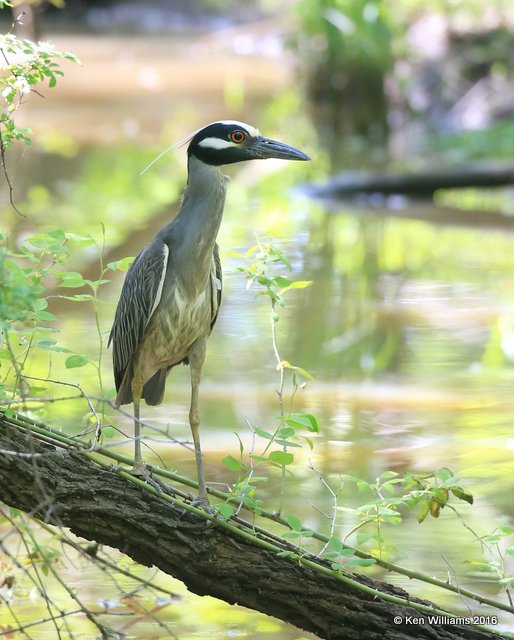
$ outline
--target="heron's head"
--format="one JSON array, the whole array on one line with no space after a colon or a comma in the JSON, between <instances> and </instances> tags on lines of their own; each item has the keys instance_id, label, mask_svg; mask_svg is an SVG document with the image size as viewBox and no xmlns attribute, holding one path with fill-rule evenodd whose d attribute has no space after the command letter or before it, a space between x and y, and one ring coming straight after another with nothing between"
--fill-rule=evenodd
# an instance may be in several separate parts
<instances>
[{"instance_id":1,"label":"heron's head","mask_svg":"<svg viewBox=\"0 0 514 640\"><path fill-rule=\"evenodd\" d=\"M295 148L283 143L263 137L255 127L236 121L219 121L210 124L200 130L192 137L188 149L188 156L193 156L207 164L219 166L248 160L273 158L304 161L310 160L309 156Z\"/></svg>"}]
</instances>

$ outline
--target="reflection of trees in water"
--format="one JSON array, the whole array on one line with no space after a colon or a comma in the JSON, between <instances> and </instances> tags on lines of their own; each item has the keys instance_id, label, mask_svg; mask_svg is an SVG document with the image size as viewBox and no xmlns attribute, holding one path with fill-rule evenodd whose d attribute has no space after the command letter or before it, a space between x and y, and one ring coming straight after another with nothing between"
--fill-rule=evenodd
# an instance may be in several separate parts
<instances>
[{"instance_id":1,"label":"reflection of trees in water","mask_svg":"<svg viewBox=\"0 0 514 640\"><path fill-rule=\"evenodd\" d=\"M374 375L385 370L394 370L399 362L404 340L404 322L389 308L396 284L396 276L385 281L381 256L384 222L377 218L356 218L325 212L311 224L310 237L305 260L308 278L314 281L314 285L306 291L298 308L298 320L294 326L296 359L323 376L350 378ZM348 234L354 239L350 244L347 240Z\"/></svg>"}]
</instances>

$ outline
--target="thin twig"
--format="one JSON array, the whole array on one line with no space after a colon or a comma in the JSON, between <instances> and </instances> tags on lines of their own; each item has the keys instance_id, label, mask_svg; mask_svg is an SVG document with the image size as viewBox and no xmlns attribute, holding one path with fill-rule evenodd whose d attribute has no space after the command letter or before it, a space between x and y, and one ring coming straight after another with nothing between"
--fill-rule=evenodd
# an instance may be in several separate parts
<instances>
[{"instance_id":1,"label":"thin twig","mask_svg":"<svg viewBox=\"0 0 514 640\"><path fill-rule=\"evenodd\" d=\"M3 139L2 130L0 125L0 154L3 173L7 183L9 192L9 200L12 207L17 214L23 218L27 220L27 216L20 211L17 207L14 201L14 190L7 170L6 161L6 151Z\"/></svg>"},{"instance_id":2,"label":"thin twig","mask_svg":"<svg viewBox=\"0 0 514 640\"><path fill-rule=\"evenodd\" d=\"M337 493L332 489L323 476L320 471L315 468L311 460L309 460L308 465L310 469L314 472L330 494L332 499L332 516L330 519L330 537L321 550L318 555L321 556L326 550L330 542L330 538L334 537L337 517L338 498L343 488L343 481L341 481L341 485Z\"/></svg>"}]
</instances>

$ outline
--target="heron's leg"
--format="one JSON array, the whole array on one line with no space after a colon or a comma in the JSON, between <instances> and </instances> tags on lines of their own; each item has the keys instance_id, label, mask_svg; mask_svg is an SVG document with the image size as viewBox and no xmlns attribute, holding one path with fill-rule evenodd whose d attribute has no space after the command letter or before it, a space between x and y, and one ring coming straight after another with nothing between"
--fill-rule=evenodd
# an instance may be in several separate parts
<instances>
[{"instance_id":1,"label":"heron's leg","mask_svg":"<svg viewBox=\"0 0 514 640\"><path fill-rule=\"evenodd\" d=\"M133 473L137 475L146 475L146 470L142 459L141 448L140 410L140 402L142 386L134 376L132 383L133 402L134 410L134 428L135 450Z\"/></svg>"},{"instance_id":2,"label":"heron's leg","mask_svg":"<svg viewBox=\"0 0 514 640\"><path fill-rule=\"evenodd\" d=\"M143 462L141 450L141 436L140 413L140 403L143 387L140 376L135 375L132 380L132 393L134 409L134 429L135 451L134 462L132 474L140 477L153 486L159 492L163 491L167 493L173 493L173 489L164 482L157 478L153 478L150 471Z\"/></svg>"},{"instance_id":3,"label":"heron's leg","mask_svg":"<svg viewBox=\"0 0 514 640\"><path fill-rule=\"evenodd\" d=\"M199 425L200 423L198 401L201 372L205 356L206 344L205 338L200 338L192 346L189 353L189 361L191 373L191 401L189 417L190 425L194 443L198 479L199 495L199 500L208 505L208 499L205 482L199 432Z\"/></svg>"}]
</instances>

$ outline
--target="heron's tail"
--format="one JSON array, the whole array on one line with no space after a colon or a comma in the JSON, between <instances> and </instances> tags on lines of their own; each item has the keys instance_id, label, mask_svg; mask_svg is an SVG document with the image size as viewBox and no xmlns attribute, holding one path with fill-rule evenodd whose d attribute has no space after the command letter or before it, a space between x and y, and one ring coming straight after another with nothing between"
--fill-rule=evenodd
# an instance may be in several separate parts
<instances>
[{"instance_id":1,"label":"heron's tail","mask_svg":"<svg viewBox=\"0 0 514 640\"><path fill-rule=\"evenodd\" d=\"M125 370L122 377L115 374L115 378L117 390L117 394L115 402L116 406L118 407L122 405L131 403L133 401L132 388L133 371L132 364L129 364Z\"/></svg>"},{"instance_id":2,"label":"heron's tail","mask_svg":"<svg viewBox=\"0 0 514 640\"><path fill-rule=\"evenodd\" d=\"M166 367L157 371L145 384L143 388L142 398L144 399L148 405L157 405L161 403L163 399L167 374L170 369Z\"/></svg>"}]
</instances>

